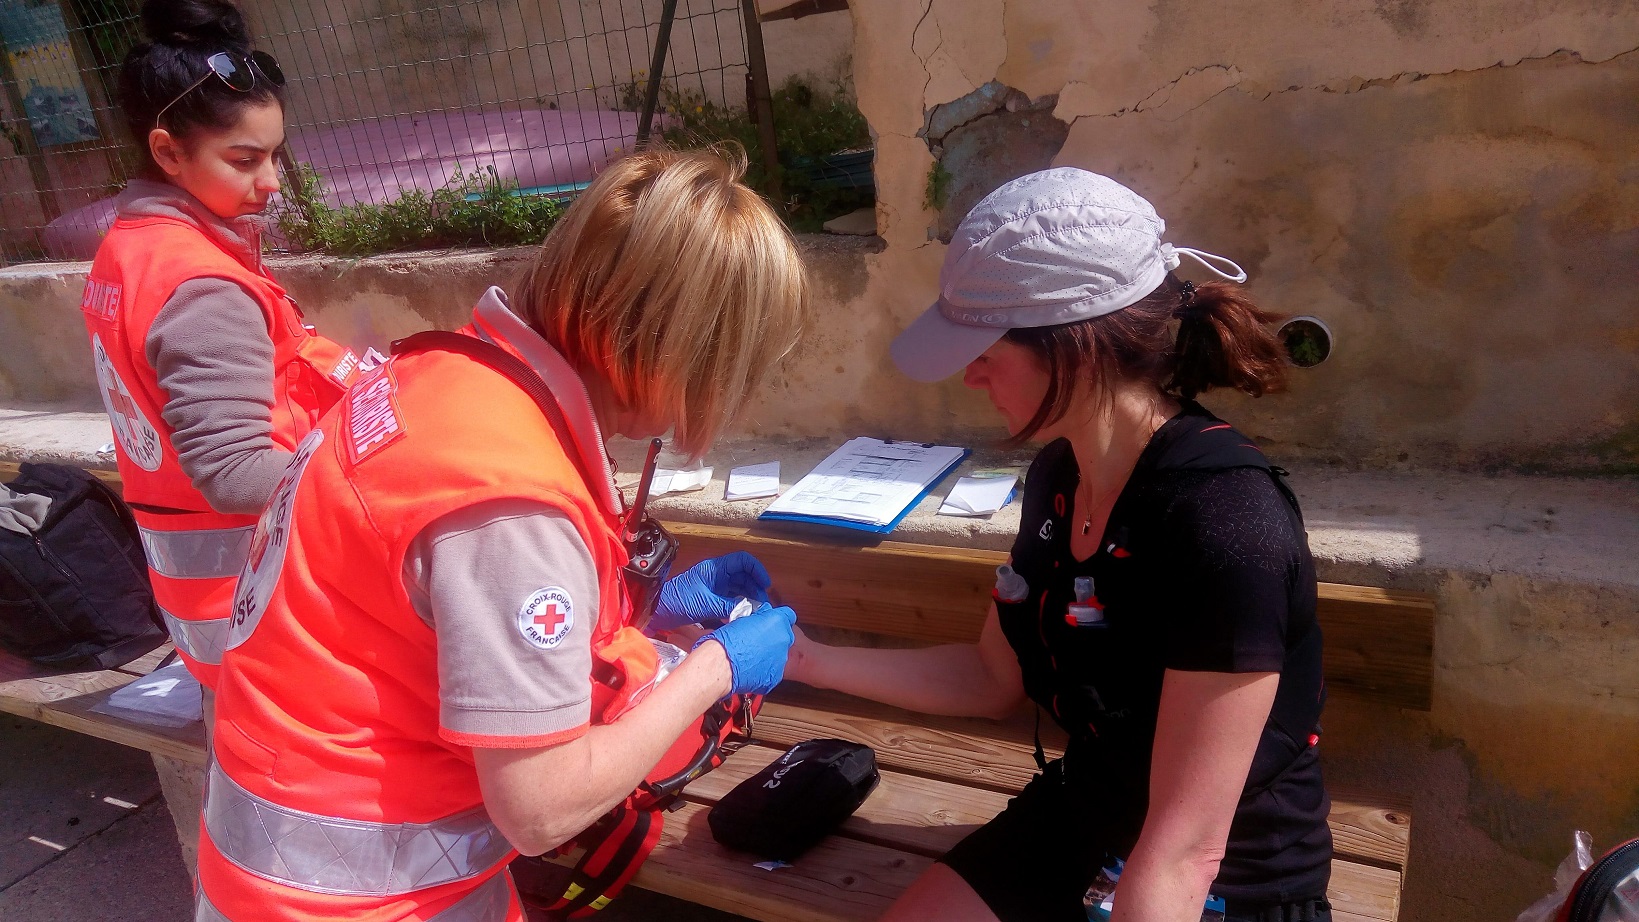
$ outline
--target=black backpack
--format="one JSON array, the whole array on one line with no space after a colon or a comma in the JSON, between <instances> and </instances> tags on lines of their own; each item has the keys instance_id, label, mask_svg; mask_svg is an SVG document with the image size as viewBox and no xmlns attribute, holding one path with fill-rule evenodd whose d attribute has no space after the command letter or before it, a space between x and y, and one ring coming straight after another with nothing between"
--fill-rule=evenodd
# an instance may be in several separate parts
<instances>
[{"instance_id":1,"label":"black backpack","mask_svg":"<svg viewBox=\"0 0 1639 922\"><path fill-rule=\"evenodd\" d=\"M14 493L41 494L53 498L44 522L30 535L0 527L0 646L40 665L64 671L114 668L152 651L168 639L152 593L136 523L122 500L108 487L82 469L62 465L25 463L9 487Z\"/></svg>"},{"instance_id":2,"label":"black backpack","mask_svg":"<svg viewBox=\"0 0 1639 922\"><path fill-rule=\"evenodd\" d=\"M740 783L709 810L708 822L714 837L720 844L771 859L791 862L837 828L862 805L881 779L871 747L838 739L816 739L797 744L757 774Z\"/></svg>"}]
</instances>

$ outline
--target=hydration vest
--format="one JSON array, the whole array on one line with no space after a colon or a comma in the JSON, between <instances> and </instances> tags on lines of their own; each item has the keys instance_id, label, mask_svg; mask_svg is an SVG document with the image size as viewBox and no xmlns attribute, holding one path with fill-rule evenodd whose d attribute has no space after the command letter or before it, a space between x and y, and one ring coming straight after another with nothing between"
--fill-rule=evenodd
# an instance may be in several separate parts
<instances>
[{"instance_id":1,"label":"hydration vest","mask_svg":"<svg viewBox=\"0 0 1639 922\"><path fill-rule=\"evenodd\" d=\"M1154 723L1100 689L1100 678L1114 669L1131 667L1131 650L1101 646L1101 631L1144 629L1145 585L1134 579L1095 581L1096 605L1111 616L1108 626L1077 624L1061 605L1049 600L1051 587L1070 584L1072 577L1056 572L1072 533L1073 497L1060 492L1048 508L1036 512L1027 504L1021 520L1021 540L1043 540L1052 550L1030 555L1016 554L1011 566L1029 583L1028 597L1016 602L997 599L999 622L1017 655L1027 695L1071 736L1065 770L1079 753L1092 753L1102 746L1140 747L1146 754L1153 745ZM1244 468L1265 471L1301 522L1298 500L1285 482L1286 471L1276 467L1240 433L1191 403L1177 424L1197 428L1186 447L1167 450L1165 467L1135 470L1145 481L1125 490L1110 514L1106 535L1113 537L1087 563L1095 569L1133 566L1135 554L1145 557L1148 566L1165 568L1165 561L1156 561L1151 534L1162 518L1163 503L1173 495L1167 479ZM1283 747L1259 746L1249 777L1248 795L1274 783L1318 742L1325 697L1320 665L1321 632L1317 624L1289 654L1269 720L1292 745ZM1133 800L1147 800L1147 776L1105 778ZM1162 671L1157 663L1152 677L1157 698ZM1038 739L1037 762L1046 764ZM1304 690L1321 689L1318 696Z\"/></svg>"}]
</instances>

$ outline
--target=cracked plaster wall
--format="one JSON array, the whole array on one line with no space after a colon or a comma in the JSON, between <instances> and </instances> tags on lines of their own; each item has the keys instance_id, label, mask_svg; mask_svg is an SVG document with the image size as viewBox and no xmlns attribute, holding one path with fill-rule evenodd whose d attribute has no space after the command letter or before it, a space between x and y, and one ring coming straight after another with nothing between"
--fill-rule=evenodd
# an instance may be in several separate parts
<instances>
[{"instance_id":1,"label":"cracked plaster wall","mask_svg":"<svg viewBox=\"0 0 1639 922\"><path fill-rule=\"evenodd\" d=\"M1211 401L1281 456L1333 460L1350 466L1523 467L1563 471L1630 469L1639 464L1639 305L1632 279L1639 247L1639 16L1629 2L1363 0L1302 4L1257 0L1227 4L1046 0L924 0L920 3L854 4L854 74L860 106L877 137L878 229L887 247L867 260L867 283L853 302L823 305L829 321L757 412L760 429L796 434L838 432L975 439L997 431L985 399L959 385L910 386L890 368L887 342L934 298L948 217L925 207L931 113L995 82L1029 100L1049 99L1068 133L1052 162L1111 174L1149 197L1169 223L1171 240L1231 255L1251 272L1253 293L1272 310L1322 315L1339 336L1336 358L1295 378L1294 392L1256 402L1229 397ZM1451 574L1422 587L1438 592L1435 705L1428 715L1340 704L1328 718L1333 775L1343 783L1387 786L1417 801L1404 920L1507 920L1545 891L1574 824L1602 837L1639 832L1639 669L1639 598L1631 591L1497 574Z\"/></svg>"},{"instance_id":2,"label":"cracked plaster wall","mask_svg":"<svg viewBox=\"0 0 1639 922\"><path fill-rule=\"evenodd\" d=\"M1340 348L1330 363L1295 376L1293 393L1256 402L1220 395L1211 401L1281 455L1369 466L1512 467L1572 472L1639 470L1639 296L1631 283L1639 241L1639 106L1639 18L1630 4L1389 0L1289 4L1265 0L1228 4L927 0L855 7L854 72L859 101L877 139L878 228L886 242L861 301L837 307L851 326L835 350L820 350L792 367L795 398L764 402L761 426L800 435L833 431L843 421L914 437L974 437L995 427L984 399L955 383L907 388L887 364L887 342L934 297L943 247L932 239L952 224L967 196L942 215L923 207L930 166L928 114L995 81L1031 100L1054 100L1049 121L1068 124L1068 136L1051 162L1107 172L1149 196L1169 223L1171 239L1230 255L1250 270L1252 293L1274 311L1320 314L1336 332ZM988 142L977 146L993 168L1014 153ZM973 172L944 153L954 188Z\"/></svg>"}]
</instances>

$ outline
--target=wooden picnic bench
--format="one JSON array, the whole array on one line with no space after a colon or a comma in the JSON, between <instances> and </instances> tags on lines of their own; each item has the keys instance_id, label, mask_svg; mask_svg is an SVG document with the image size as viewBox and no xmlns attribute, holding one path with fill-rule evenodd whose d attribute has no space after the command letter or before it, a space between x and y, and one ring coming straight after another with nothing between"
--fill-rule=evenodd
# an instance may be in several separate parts
<instances>
[{"instance_id":1,"label":"wooden picnic bench","mask_svg":"<svg viewBox=\"0 0 1639 922\"><path fill-rule=\"evenodd\" d=\"M876 918L936 857L998 812L1035 772L1030 714L1002 721L922 715L789 683L771 695L755 725L754 741L690 787L667 821L662 841L635 880L643 888L760 920L851 920ZM767 564L783 602L794 608L805 625L876 636L895 644L976 640L1002 553L885 541L860 546L822 533L773 533L758 529L667 523L684 542L679 567L735 549L749 549ZM705 819L712 803L792 745L819 736L866 742L875 749L883 781L855 816L791 867L770 871L755 868L754 857L724 849L712 839ZM1432 671L1433 603L1427 595L1322 583L1320 617L1326 636L1326 670L1331 693L1403 708L1428 710ZM1405 797L1334 790L1330 820L1337 851L1329 894L1339 922L1393 922L1398 916L1411 834ZM142 726L89 712L94 703L157 665L161 650L118 670L44 677L17 660L0 655L0 709L146 750L162 764L204 766L202 729L170 730ZM1054 756L1064 740L1043 727L1043 741Z\"/></svg>"}]
</instances>

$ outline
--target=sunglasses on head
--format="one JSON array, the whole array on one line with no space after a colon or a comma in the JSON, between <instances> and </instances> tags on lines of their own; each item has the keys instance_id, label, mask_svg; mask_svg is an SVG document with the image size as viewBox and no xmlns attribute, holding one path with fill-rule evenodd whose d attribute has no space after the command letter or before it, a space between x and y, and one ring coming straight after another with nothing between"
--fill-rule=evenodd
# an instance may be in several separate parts
<instances>
[{"instance_id":1,"label":"sunglasses on head","mask_svg":"<svg viewBox=\"0 0 1639 922\"><path fill-rule=\"evenodd\" d=\"M275 59L263 51L253 51L248 54L224 51L211 55L207 60L208 72L164 106L155 118L155 128L159 127L164 114L174 105L214 76L231 89L241 93L250 92L256 84L259 73L264 81L276 88L285 86L285 76Z\"/></svg>"}]
</instances>

